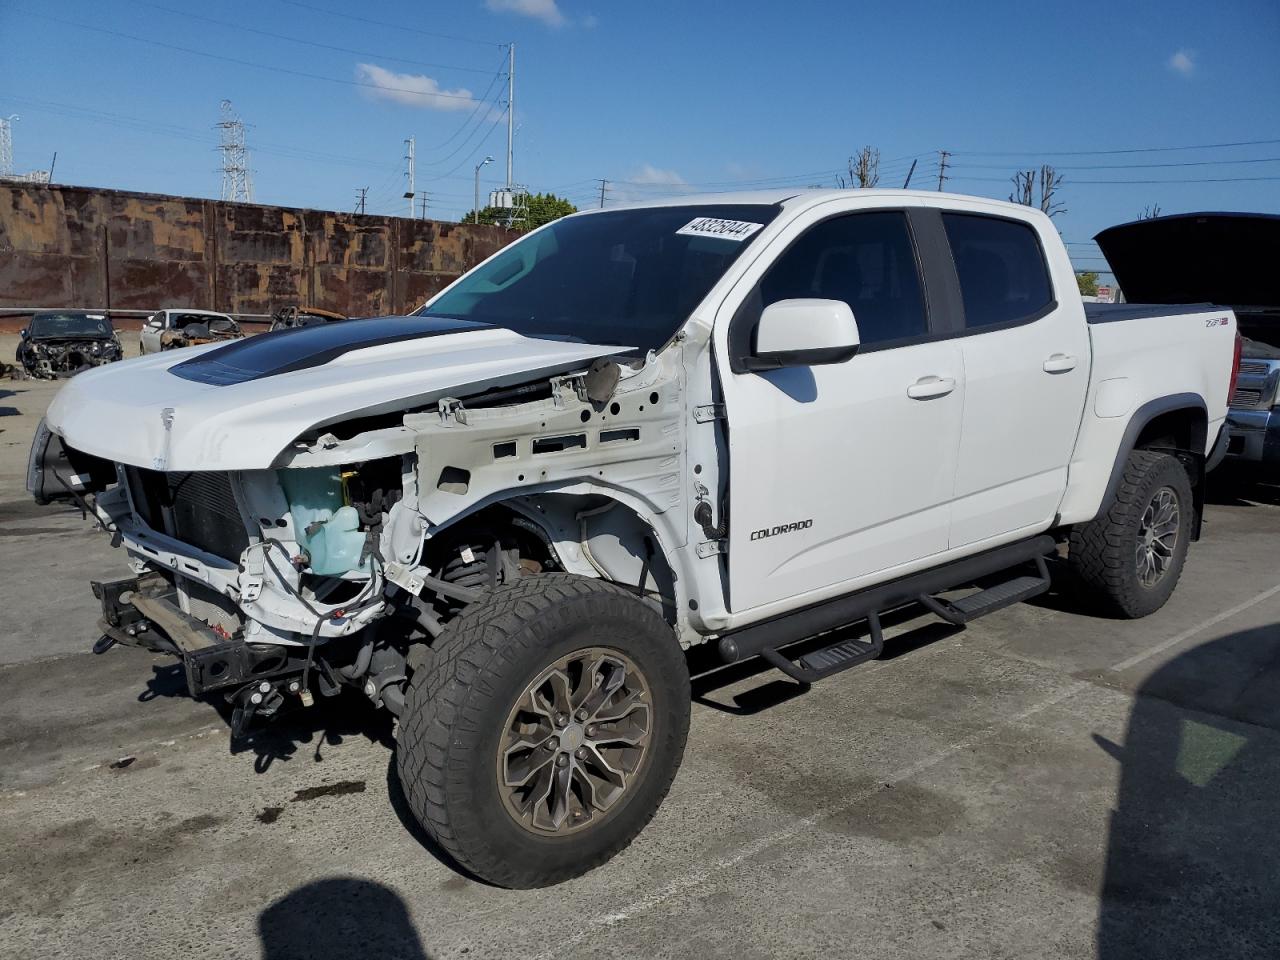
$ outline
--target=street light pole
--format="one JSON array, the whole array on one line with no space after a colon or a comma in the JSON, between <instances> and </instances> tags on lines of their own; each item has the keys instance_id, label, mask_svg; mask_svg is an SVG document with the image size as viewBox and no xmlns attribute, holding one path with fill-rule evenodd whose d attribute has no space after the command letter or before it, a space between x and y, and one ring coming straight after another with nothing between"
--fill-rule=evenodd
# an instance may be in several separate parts
<instances>
[{"instance_id":1,"label":"street light pole","mask_svg":"<svg viewBox=\"0 0 1280 960\"><path fill-rule=\"evenodd\" d=\"M479 223L479 201L480 195L479 184L480 172L482 167L495 161L492 156L486 156L486 158L476 165L475 170L474 200L473 213L473 223Z\"/></svg>"}]
</instances>

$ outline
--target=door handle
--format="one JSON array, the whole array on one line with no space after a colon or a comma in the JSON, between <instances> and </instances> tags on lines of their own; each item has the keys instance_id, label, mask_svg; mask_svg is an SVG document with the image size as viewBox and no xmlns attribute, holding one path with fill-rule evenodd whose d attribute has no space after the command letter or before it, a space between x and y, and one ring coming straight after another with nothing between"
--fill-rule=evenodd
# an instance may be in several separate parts
<instances>
[{"instance_id":1,"label":"door handle","mask_svg":"<svg viewBox=\"0 0 1280 960\"><path fill-rule=\"evenodd\" d=\"M1073 370L1077 364L1077 359L1073 356L1061 353L1055 353L1042 363L1044 371L1050 373L1061 373Z\"/></svg>"},{"instance_id":2,"label":"door handle","mask_svg":"<svg viewBox=\"0 0 1280 960\"><path fill-rule=\"evenodd\" d=\"M935 398L947 395L954 390L956 383L955 378L932 376L928 376L920 379L907 388L907 395L913 399L922 400Z\"/></svg>"}]
</instances>

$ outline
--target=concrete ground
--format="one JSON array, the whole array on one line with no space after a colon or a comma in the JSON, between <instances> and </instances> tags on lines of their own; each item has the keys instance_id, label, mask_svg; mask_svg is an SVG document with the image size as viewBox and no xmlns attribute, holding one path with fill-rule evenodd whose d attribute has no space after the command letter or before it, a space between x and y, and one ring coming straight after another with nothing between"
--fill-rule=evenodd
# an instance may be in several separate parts
<instances>
[{"instance_id":1,"label":"concrete ground","mask_svg":"<svg viewBox=\"0 0 1280 960\"><path fill-rule=\"evenodd\" d=\"M123 572L123 559L71 509L30 505L22 489L27 437L55 387L27 381L10 383L0 406L0 650L0 940L4 957L568 957L1204 958L1280 956L1280 580L1274 560L1280 513L1271 487L1220 488L1173 601L1146 621L1120 622L1081 615L1056 593L956 631L926 617L896 622L884 658L797 693L779 675L752 665L700 678L684 766L654 822L621 857L585 877L548 890L512 892L473 883L442 862L411 824L393 771L391 725L355 700L295 715L231 751L224 717L213 705L190 701L172 661L127 648L91 656L96 611L84 581Z\"/></svg>"}]
</instances>

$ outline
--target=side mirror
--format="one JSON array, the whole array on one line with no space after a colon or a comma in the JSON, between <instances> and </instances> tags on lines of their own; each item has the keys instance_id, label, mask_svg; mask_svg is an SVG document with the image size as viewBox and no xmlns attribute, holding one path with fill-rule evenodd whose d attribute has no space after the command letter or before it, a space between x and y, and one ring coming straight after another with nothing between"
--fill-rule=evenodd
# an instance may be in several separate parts
<instances>
[{"instance_id":1,"label":"side mirror","mask_svg":"<svg viewBox=\"0 0 1280 960\"><path fill-rule=\"evenodd\" d=\"M20 332L20 338L24 340L29 337L29 331L27 328L23 328Z\"/></svg>"},{"instance_id":2,"label":"side mirror","mask_svg":"<svg viewBox=\"0 0 1280 960\"><path fill-rule=\"evenodd\" d=\"M772 303L763 310L757 327L755 349L745 360L747 370L766 370L792 366L808 366L845 362L857 352L860 342L858 328L851 309L846 302L824 299L791 299Z\"/></svg>"}]
</instances>

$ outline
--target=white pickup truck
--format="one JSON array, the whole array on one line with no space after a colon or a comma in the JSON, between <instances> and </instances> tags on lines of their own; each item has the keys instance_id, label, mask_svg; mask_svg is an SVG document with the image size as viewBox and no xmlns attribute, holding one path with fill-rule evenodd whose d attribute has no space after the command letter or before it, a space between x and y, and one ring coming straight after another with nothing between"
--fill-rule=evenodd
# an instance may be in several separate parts
<instances>
[{"instance_id":1,"label":"white pickup truck","mask_svg":"<svg viewBox=\"0 0 1280 960\"><path fill-rule=\"evenodd\" d=\"M1200 525L1204 473L1218 455L1237 351L1234 315L1217 307L1085 307L1066 252L1049 218L1024 206L938 193L861 190L716 195L574 215L529 234L454 282L413 315L311 327L128 361L85 373L61 389L34 441L27 484L36 498L75 497L129 553L131 577L93 585L104 606L99 651L118 641L179 655L193 696L220 692L234 708L232 729L351 686L398 717L398 770L414 813L437 843L474 875L511 887L553 884L604 863L643 829L669 788L682 755L691 708L685 648L710 640L726 663L758 655L802 685L879 655L883 612L913 604L956 624L1048 590L1050 562L1064 552L1083 596L1123 617L1149 615L1169 598Z\"/></svg>"}]
</instances>

